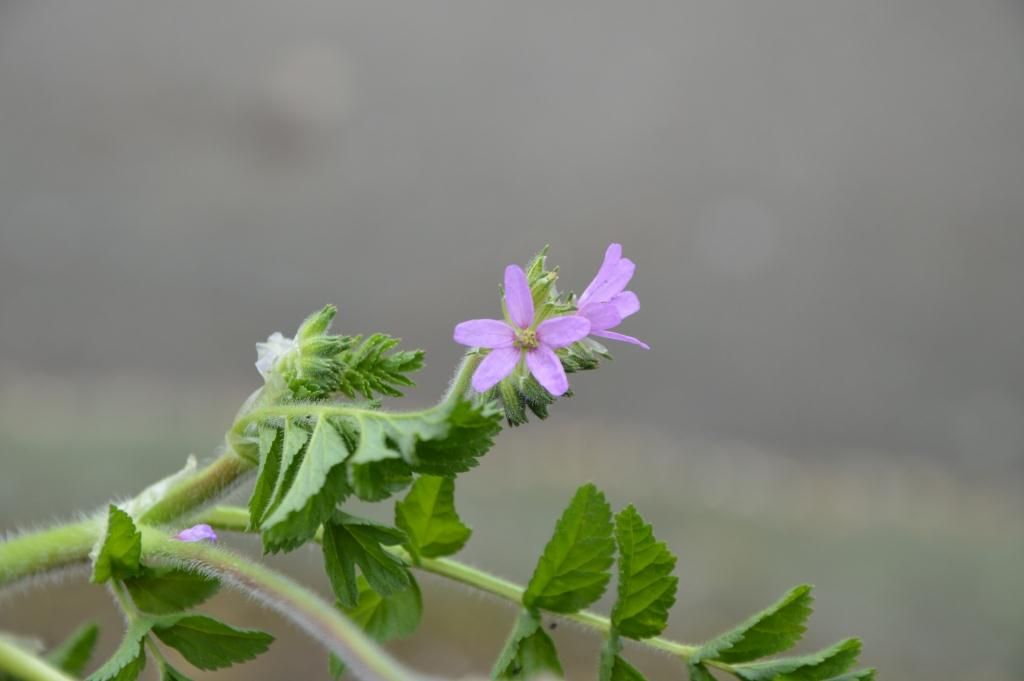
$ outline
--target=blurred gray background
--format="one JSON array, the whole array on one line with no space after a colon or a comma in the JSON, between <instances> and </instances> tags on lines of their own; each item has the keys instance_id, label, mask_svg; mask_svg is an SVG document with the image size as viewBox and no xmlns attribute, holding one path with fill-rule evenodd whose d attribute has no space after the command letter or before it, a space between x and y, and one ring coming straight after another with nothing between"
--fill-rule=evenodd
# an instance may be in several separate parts
<instances>
[{"instance_id":1,"label":"blurred gray background","mask_svg":"<svg viewBox=\"0 0 1024 681\"><path fill-rule=\"evenodd\" d=\"M460 482L460 509L478 531L465 554L473 563L523 581L573 486L591 478L619 505L635 500L679 555L680 595L668 633L691 641L710 636L800 581L818 584L818 606L806 648L856 633L866 640L864 659L892 678L1019 679L1024 631L1024 362L1024 4L1015 1L542 3L418 2L7 2L0 11L0 530L25 527L97 506L181 465L187 452L210 456L239 403L258 383L253 344L328 302L338 303L343 332L388 331L427 351L428 364L410 401L425 404L440 392L461 351L449 338L456 321L497 314L500 270L550 242L564 288L584 288L609 241L620 241L639 268L633 286L644 307L623 329L651 343L651 352L616 346L616 362L573 380L578 397L558 404L550 421L506 432L482 466ZM488 670L515 612L427 578L428 617L422 632L395 649L424 670L454 674ZM72 578L56 588L0 600L0 626L54 640L90 614L105 623L105 651L120 637L117 617L103 592ZM212 606L237 622L262 623L283 638L270 654L219 678L327 678L318 648L242 598L225 593ZM556 631L572 678L592 678L599 642L580 631ZM326 590L314 550L274 562ZM630 655L653 679L683 678L676 663L638 651Z\"/></svg>"}]
</instances>

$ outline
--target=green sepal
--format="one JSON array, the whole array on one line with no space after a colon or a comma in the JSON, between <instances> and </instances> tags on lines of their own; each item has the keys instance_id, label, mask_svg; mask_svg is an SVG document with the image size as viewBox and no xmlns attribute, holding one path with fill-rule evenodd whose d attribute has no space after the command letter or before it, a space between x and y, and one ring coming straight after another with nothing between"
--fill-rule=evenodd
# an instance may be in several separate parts
<instances>
[{"instance_id":1,"label":"green sepal","mask_svg":"<svg viewBox=\"0 0 1024 681\"><path fill-rule=\"evenodd\" d=\"M355 572L356 564L371 587L382 596L389 596L410 587L411 578L403 562L382 547L401 545L408 540L403 532L372 521L336 511L330 522L324 525L323 544L324 566L336 597L343 608L353 608L357 605L359 593Z\"/></svg>"},{"instance_id":2,"label":"green sepal","mask_svg":"<svg viewBox=\"0 0 1024 681\"><path fill-rule=\"evenodd\" d=\"M120 644L111 657L98 669L88 677L86 681L133 681L138 678L145 666L146 658L142 642L153 624L145 619L139 619L131 622Z\"/></svg>"},{"instance_id":3,"label":"green sepal","mask_svg":"<svg viewBox=\"0 0 1024 681\"><path fill-rule=\"evenodd\" d=\"M491 672L491 679L527 680L547 673L561 679L564 675L554 643L544 630L539 615L529 610L523 610L517 619L515 625L500 654Z\"/></svg>"},{"instance_id":4,"label":"green sepal","mask_svg":"<svg viewBox=\"0 0 1024 681\"><path fill-rule=\"evenodd\" d=\"M619 575L617 599L611 614L612 624L621 635L638 640L661 634L667 623L669 610L675 601L678 578L671 574L676 564L676 558L664 543L655 539L651 525L646 523L633 506L629 506L616 516L615 534L619 552Z\"/></svg>"},{"instance_id":5,"label":"green sepal","mask_svg":"<svg viewBox=\"0 0 1024 681\"><path fill-rule=\"evenodd\" d=\"M88 662L94 650L98 638L99 628L96 623L87 623L82 625L73 632L61 643L46 655L46 660L55 666L75 677L80 676Z\"/></svg>"},{"instance_id":6,"label":"green sepal","mask_svg":"<svg viewBox=\"0 0 1024 681\"><path fill-rule=\"evenodd\" d=\"M745 681L826 681L842 674L850 669L856 662L861 649L861 642L856 639L847 639L820 651L806 655L744 664L737 664L732 667L734 674Z\"/></svg>"},{"instance_id":7,"label":"green sepal","mask_svg":"<svg viewBox=\"0 0 1024 681\"><path fill-rule=\"evenodd\" d=\"M403 500L395 503L395 525L405 532L408 538L407 547L415 559L421 557L439 557L453 554L462 549L473 531L460 520L454 505L454 482L453 478L422 475L415 482Z\"/></svg>"},{"instance_id":8,"label":"green sepal","mask_svg":"<svg viewBox=\"0 0 1024 681\"><path fill-rule=\"evenodd\" d=\"M236 663L247 661L266 651L275 638L269 634L256 630L237 629L205 615L188 614L184 615L153 618L152 631L162 642L178 651L191 664L201 670L213 670L228 667Z\"/></svg>"},{"instance_id":9,"label":"green sepal","mask_svg":"<svg viewBox=\"0 0 1024 681\"><path fill-rule=\"evenodd\" d=\"M788 650L802 637L806 630L806 621L812 612L813 597L811 585L801 585L791 590L771 606L752 616L738 626L703 644L691 660L695 663L710 659L730 663L746 662Z\"/></svg>"},{"instance_id":10,"label":"green sepal","mask_svg":"<svg viewBox=\"0 0 1024 681\"><path fill-rule=\"evenodd\" d=\"M612 536L611 510L603 494L592 484L588 483L579 488L556 525L554 533L537 564L523 597L523 604L529 608L537 608L560 613L574 613L592 604L603 594L611 577L609 569L614 559L614 543Z\"/></svg>"},{"instance_id":11,"label":"green sepal","mask_svg":"<svg viewBox=\"0 0 1024 681\"><path fill-rule=\"evenodd\" d=\"M382 596L370 586L365 577L361 575L357 578L358 589L357 604L351 608L346 608L339 603L339 608L363 629L369 636L381 643L411 635L416 631L421 621L423 608L421 591L415 579L410 576L409 587L386 596Z\"/></svg>"},{"instance_id":12,"label":"green sepal","mask_svg":"<svg viewBox=\"0 0 1024 681\"><path fill-rule=\"evenodd\" d=\"M136 606L144 612L161 615L184 611L206 601L218 591L220 584L218 580L197 572L171 567L144 567L138 577L127 579L124 583Z\"/></svg>"},{"instance_id":13,"label":"green sepal","mask_svg":"<svg viewBox=\"0 0 1024 681\"><path fill-rule=\"evenodd\" d=\"M108 517L107 526L93 564L91 582L102 583L113 577L119 579L134 576L139 573L142 542L141 535L137 530L133 521L128 513L111 504L108 509Z\"/></svg>"}]
</instances>

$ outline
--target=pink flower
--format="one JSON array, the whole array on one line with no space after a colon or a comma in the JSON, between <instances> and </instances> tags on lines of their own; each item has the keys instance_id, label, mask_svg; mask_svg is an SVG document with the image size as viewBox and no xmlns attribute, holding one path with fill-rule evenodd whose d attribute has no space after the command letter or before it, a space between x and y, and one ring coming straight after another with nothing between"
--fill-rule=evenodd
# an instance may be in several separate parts
<instances>
[{"instance_id":1,"label":"pink flower","mask_svg":"<svg viewBox=\"0 0 1024 681\"><path fill-rule=\"evenodd\" d=\"M505 271L505 299L508 321L481 319L466 321L457 325L454 330L454 341L472 347L490 348L490 351L473 374L472 387L479 392L487 391L514 371L524 356L527 368L541 385L554 396L562 396L568 389L568 379L555 349L567 346L587 336L591 329L591 323L587 318L577 315L554 317L535 324L533 299L525 272L518 265L509 265Z\"/></svg>"},{"instance_id":2,"label":"pink flower","mask_svg":"<svg viewBox=\"0 0 1024 681\"><path fill-rule=\"evenodd\" d=\"M635 265L631 260L622 257L622 245L613 243L607 248L603 262L596 276L580 296L577 302L579 315L587 318L591 323L590 335L621 341L633 344L649 350L649 346L636 338L612 331L627 317L639 310L639 302L635 293L625 290L635 271Z\"/></svg>"},{"instance_id":3,"label":"pink flower","mask_svg":"<svg viewBox=\"0 0 1024 681\"><path fill-rule=\"evenodd\" d=\"M194 526L181 531L173 537L174 539L185 542L197 542L205 540L213 541L217 541L217 535L209 524L198 524Z\"/></svg>"}]
</instances>

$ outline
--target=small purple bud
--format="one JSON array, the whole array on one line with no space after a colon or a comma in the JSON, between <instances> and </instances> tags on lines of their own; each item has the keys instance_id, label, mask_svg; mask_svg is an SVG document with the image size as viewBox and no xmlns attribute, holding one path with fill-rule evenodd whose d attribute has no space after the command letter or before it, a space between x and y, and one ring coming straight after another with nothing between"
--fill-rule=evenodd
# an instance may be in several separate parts
<instances>
[{"instance_id":1,"label":"small purple bud","mask_svg":"<svg viewBox=\"0 0 1024 681\"><path fill-rule=\"evenodd\" d=\"M181 531L173 537L176 539L185 542L197 542L207 540L217 542L217 536L213 529L207 524L198 524L194 526Z\"/></svg>"}]
</instances>

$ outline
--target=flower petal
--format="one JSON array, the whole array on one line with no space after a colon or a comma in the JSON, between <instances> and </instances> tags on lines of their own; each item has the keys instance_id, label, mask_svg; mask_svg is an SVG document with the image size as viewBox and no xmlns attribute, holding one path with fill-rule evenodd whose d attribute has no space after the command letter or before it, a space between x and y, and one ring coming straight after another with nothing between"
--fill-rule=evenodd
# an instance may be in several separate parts
<instances>
[{"instance_id":1,"label":"flower petal","mask_svg":"<svg viewBox=\"0 0 1024 681\"><path fill-rule=\"evenodd\" d=\"M527 352L526 360L529 370L539 383L550 393L554 396L561 396L567 391L569 386L567 377L560 360L553 350L548 347L543 345Z\"/></svg>"},{"instance_id":2,"label":"flower petal","mask_svg":"<svg viewBox=\"0 0 1024 681\"><path fill-rule=\"evenodd\" d=\"M478 319L461 322L455 327L453 337L456 342L471 347L495 348L511 346L515 339L515 332L505 321L485 319Z\"/></svg>"},{"instance_id":3,"label":"flower petal","mask_svg":"<svg viewBox=\"0 0 1024 681\"><path fill-rule=\"evenodd\" d=\"M532 324L534 315L534 308L532 296L525 272L517 265L510 265L506 268L504 277L505 289L505 299L508 312L512 321L521 328L527 328Z\"/></svg>"},{"instance_id":4,"label":"flower petal","mask_svg":"<svg viewBox=\"0 0 1024 681\"><path fill-rule=\"evenodd\" d=\"M611 243L606 250L603 262L595 277L580 296L580 307L588 303L593 295L593 290L608 278L613 268L622 258L622 245L617 243Z\"/></svg>"},{"instance_id":5,"label":"flower petal","mask_svg":"<svg viewBox=\"0 0 1024 681\"><path fill-rule=\"evenodd\" d=\"M613 328L621 323L622 317L614 304L610 303L591 303L580 309L579 314L587 318L591 323L590 333L601 330Z\"/></svg>"},{"instance_id":6,"label":"flower petal","mask_svg":"<svg viewBox=\"0 0 1024 681\"><path fill-rule=\"evenodd\" d=\"M194 526L181 531L173 537L176 539L185 542L197 542L206 540L213 541L217 541L217 535L209 524L198 524Z\"/></svg>"},{"instance_id":7,"label":"flower petal","mask_svg":"<svg viewBox=\"0 0 1024 681\"><path fill-rule=\"evenodd\" d=\"M637 295L631 291L624 291L611 298L610 303L615 306L621 318L624 319L638 311L641 307Z\"/></svg>"},{"instance_id":8,"label":"flower petal","mask_svg":"<svg viewBox=\"0 0 1024 681\"><path fill-rule=\"evenodd\" d=\"M635 264L627 258L623 258L612 267L606 278L595 286L591 291L589 299L583 304L594 303L605 303L610 301L612 297L623 291L632 278L635 271Z\"/></svg>"},{"instance_id":9,"label":"flower petal","mask_svg":"<svg viewBox=\"0 0 1024 681\"><path fill-rule=\"evenodd\" d=\"M547 319L538 326L536 331L539 342L543 345L553 348L563 347L582 339L590 332L591 322L585 317L581 315L571 315Z\"/></svg>"},{"instance_id":10,"label":"flower petal","mask_svg":"<svg viewBox=\"0 0 1024 681\"><path fill-rule=\"evenodd\" d=\"M493 349L484 359L473 374L472 381L473 388L478 392L485 392L491 388L511 373L515 368L521 356L521 350L510 346Z\"/></svg>"},{"instance_id":11,"label":"flower petal","mask_svg":"<svg viewBox=\"0 0 1024 681\"><path fill-rule=\"evenodd\" d=\"M601 330L599 331L591 331L592 335L620 341L636 345L646 350L650 350L650 346L636 338L616 332Z\"/></svg>"}]
</instances>

